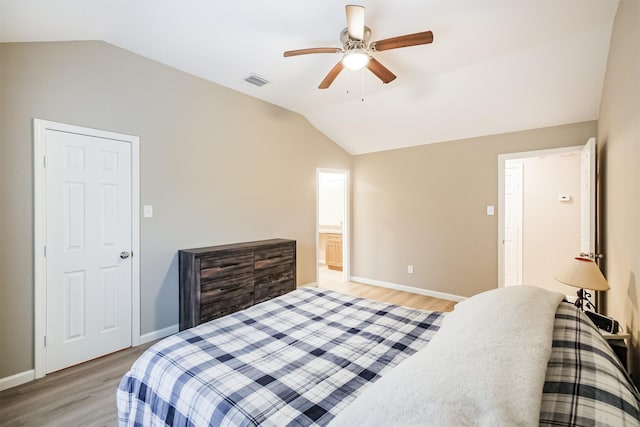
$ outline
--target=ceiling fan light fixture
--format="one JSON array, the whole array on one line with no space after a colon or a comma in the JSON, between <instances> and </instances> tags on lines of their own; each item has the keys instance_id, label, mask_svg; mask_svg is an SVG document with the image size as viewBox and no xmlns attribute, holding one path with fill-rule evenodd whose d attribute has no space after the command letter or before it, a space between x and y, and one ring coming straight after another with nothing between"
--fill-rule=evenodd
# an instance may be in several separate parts
<instances>
[{"instance_id":1,"label":"ceiling fan light fixture","mask_svg":"<svg viewBox=\"0 0 640 427\"><path fill-rule=\"evenodd\" d=\"M329 53L342 53L343 57L329 72L321 82L318 88L323 89L329 88L338 75L346 68L352 70L358 70L366 68L385 84L395 80L396 76L370 54L376 52L433 43L433 35L432 31L427 31L384 39L371 42L371 29L364 24L365 7L356 5L345 6L347 22L347 27L340 32L340 40L342 48L321 47L309 48L285 51L282 56L287 57L310 54Z\"/></svg>"},{"instance_id":2,"label":"ceiling fan light fixture","mask_svg":"<svg viewBox=\"0 0 640 427\"><path fill-rule=\"evenodd\" d=\"M362 50L357 49L346 52L342 60L343 65L347 68L353 70L358 70L363 68L368 63L370 58L368 54Z\"/></svg>"}]
</instances>

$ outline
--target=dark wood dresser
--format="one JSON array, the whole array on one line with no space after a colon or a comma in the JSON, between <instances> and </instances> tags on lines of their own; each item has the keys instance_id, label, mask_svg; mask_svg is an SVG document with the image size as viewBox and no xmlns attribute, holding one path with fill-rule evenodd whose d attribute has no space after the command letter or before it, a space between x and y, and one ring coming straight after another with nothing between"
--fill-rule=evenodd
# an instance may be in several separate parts
<instances>
[{"instance_id":1,"label":"dark wood dresser","mask_svg":"<svg viewBox=\"0 0 640 427\"><path fill-rule=\"evenodd\" d=\"M179 329L183 330L222 316L232 313L291 291L296 288L296 241L283 239L266 240L183 250L179 250Z\"/></svg>"}]
</instances>

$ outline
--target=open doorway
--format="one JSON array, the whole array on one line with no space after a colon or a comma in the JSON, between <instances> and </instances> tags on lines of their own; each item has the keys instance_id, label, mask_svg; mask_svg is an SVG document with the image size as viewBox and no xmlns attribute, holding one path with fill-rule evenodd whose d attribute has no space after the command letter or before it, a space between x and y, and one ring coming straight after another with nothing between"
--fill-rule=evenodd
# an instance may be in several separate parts
<instances>
[{"instance_id":1,"label":"open doorway","mask_svg":"<svg viewBox=\"0 0 640 427\"><path fill-rule=\"evenodd\" d=\"M349 268L348 233L348 179L349 175L348 171L340 170L317 169L317 207L316 220L317 276L316 281L318 285L329 282L347 282Z\"/></svg>"},{"instance_id":2,"label":"open doorway","mask_svg":"<svg viewBox=\"0 0 640 427\"><path fill-rule=\"evenodd\" d=\"M500 287L523 284L537 286L571 295L575 294L575 289L558 283L554 278L567 261L581 253L584 225L584 206L589 207L589 196L584 195L584 146L563 148L499 155L499 270L498 279Z\"/></svg>"}]
</instances>

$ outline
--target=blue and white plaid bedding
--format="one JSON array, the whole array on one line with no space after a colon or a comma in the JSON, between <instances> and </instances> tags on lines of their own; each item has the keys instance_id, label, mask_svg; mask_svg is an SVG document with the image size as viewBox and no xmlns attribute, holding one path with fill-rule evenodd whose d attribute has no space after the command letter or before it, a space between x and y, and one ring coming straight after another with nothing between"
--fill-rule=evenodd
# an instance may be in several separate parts
<instances>
[{"instance_id":1,"label":"blue and white plaid bedding","mask_svg":"<svg viewBox=\"0 0 640 427\"><path fill-rule=\"evenodd\" d=\"M541 406L540 425L549 426L640 426L640 396L628 377L619 360L589 318L569 303L561 303L558 308L554 326L552 352L547 368Z\"/></svg>"},{"instance_id":2,"label":"blue and white plaid bedding","mask_svg":"<svg viewBox=\"0 0 640 427\"><path fill-rule=\"evenodd\" d=\"M181 426L303 426L326 425L371 384L407 357L426 346L438 329L445 313L421 311L309 288L295 291L278 298L182 332L157 343L143 354L121 381L117 393L119 425L146 426L166 425ZM556 314L552 352L546 372L539 423L548 426L640 426L640 397L615 355L589 319L569 304L561 303Z\"/></svg>"},{"instance_id":3,"label":"blue and white plaid bedding","mask_svg":"<svg viewBox=\"0 0 640 427\"><path fill-rule=\"evenodd\" d=\"M119 424L124 425L147 426L162 425L187 426L302 426L325 425L371 383L406 358L425 346L438 329L444 313L423 311L352 297L325 290L305 288L180 333L155 344L140 357L121 381L117 394Z\"/></svg>"}]
</instances>

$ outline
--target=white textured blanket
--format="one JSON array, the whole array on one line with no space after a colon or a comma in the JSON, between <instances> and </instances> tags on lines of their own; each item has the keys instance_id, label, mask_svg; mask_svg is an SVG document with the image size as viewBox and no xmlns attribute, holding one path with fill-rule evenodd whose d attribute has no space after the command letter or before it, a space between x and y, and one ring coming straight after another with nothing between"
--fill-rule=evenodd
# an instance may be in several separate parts
<instances>
[{"instance_id":1,"label":"white textured blanket","mask_svg":"<svg viewBox=\"0 0 640 427\"><path fill-rule=\"evenodd\" d=\"M331 427L344 426L537 426L546 368L551 353L552 335L555 313L564 295L529 286L517 286L488 291L457 304L454 312L446 316L440 330L426 347L409 358L372 385L332 421Z\"/></svg>"}]
</instances>

